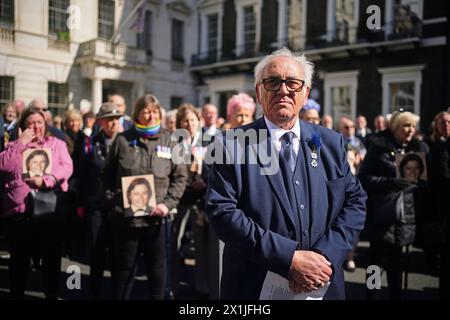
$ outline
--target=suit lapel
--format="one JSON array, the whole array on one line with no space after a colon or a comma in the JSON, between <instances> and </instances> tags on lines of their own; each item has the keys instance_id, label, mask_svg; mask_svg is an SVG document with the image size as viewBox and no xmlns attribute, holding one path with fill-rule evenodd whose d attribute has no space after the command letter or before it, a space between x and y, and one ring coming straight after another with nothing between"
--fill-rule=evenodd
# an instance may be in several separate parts
<instances>
[{"instance_id":1,"label":"suit lapel","mask_svg":"<svg viewBox=\"0 0 450 320\"><path fill-rule=\"evenodd\" d=\"M265 124L264 118L257 119L256 128L259 135L259 130L267 130L267 136L259 140L258 147L260 149L265 150L264 155L258 151L256 145L251 145L252 151L257 154L258 164L262 173L268 179L269 183L281 206L287 214L293 226L295 227L294 218L281 171L279 167L279 160L278 153L270 139L270 134ZM270 161L268 165L264 165L267 161L267 159L263 159L263 156L266 157L270 156Z\"/></svg>"}]
</instances>

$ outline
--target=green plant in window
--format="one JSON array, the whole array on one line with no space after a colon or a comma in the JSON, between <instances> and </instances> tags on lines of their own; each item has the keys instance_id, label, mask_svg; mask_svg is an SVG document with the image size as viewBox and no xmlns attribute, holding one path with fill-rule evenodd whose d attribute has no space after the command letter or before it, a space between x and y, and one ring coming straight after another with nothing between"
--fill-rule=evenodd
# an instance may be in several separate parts
<instances>
[{"instance_id":1,"label":"green plant in window","mask_svg":"<svg viewBox=\"0 0 450 320\"><path fill-rule=\"evenodd\" d=\"M58 41L59 40L66 42L70 42L70 32L68 31L61 31L57 33L58 37Z\"/></svg>"}]
</instances>

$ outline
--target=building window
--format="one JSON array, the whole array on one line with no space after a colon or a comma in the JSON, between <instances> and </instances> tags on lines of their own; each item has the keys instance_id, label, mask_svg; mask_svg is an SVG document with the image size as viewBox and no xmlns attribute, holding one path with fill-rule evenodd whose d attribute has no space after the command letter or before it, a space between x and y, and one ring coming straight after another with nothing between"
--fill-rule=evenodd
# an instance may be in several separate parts
<instances>
[{"instance_id":1,"label":"building window","mask_svg":"<svg viewBox=\"0 0 450 320\"><path fill-rule=\"evenodd\" d=\"M10 26L14 25L14 0L4 0L0 1L0 25Z\"/></svg>"},{"instance_id":2,"label":"building window","mask_svg":"<svg viewBox=\"0 0 450 320\"><path fill-rule=\"evenodd\" d=\"M170 99L170 108L173 109L177 109L183 102L183 97L175 96L171 96Z\"/></svg>"},{"instance_id":3,"label":"building window","mask_svg":"<svg viewBox=\"0 0 450 320\"><path fill-rule=\"evenodd\" d=\"M49 109L53 115L57 114L62 115L66 110L68 102L68 88L67 84L63 84L52 82L48 82L48 105Z\"/></svg>"},{"instance_id":4,"label":"building window","mask_svg":"<svg viewBox=\"0 0 450 320\"><path fill-rule=\"evenodd\" d=\"M359 19L359 0L328 0L327 6L327 40L331 42L335 41L339 43L350 44L355 43L357 39L357 30Z\"/></svg>"},{"instance_id":5,"label":"building window","mask_svg":"<svg viewBox=\"0 0 450 320\"><path fill-rule=\"evenodd\" d=\"M255 54L256 36L256 16L254 10L254 6L247 6L243 8L244 22L244 27L243 31L244 39L243 37L244 43L244 55L246 56L250 55L250 56Z\"/></svg>"},{"instance_id":6,"label":"building window","mask_svg":"<svg viewBox=\"0 0 450 320\"><path fill-rule=\"evenodd\" d=\"M306 0L291 0L287 2L286 19L286 29L284 34L287 35L289 47L295 50L301 50L304 48L306 35Z\"/></svg>"},{"instance_id":7,"label":"building window","mask_svg":"<svg viewBox=\"0 0 450 320\"><path fill-rule=\"evenodd\" d=\"M180 62L184 62L184 22L176 19L172 19L172 60L178 61Z\"/></svg>"},{"instance_id":8,"label":"building window","mask_svg":"<svg viewBox=\"0 0 450 320\"><path fill-rule=\"evenodd\" d=\"M141 32L137 34L137 46L138 48L146 50L147 54L150 55L152 54L152 44L151 46L152 38L152 12L150 11L146 11L144 17L144 21L143 30L140 30Z\"/></svg>"},{"instance_id":9,"label":"building window","mask_svg":"<svg viewBox=\"0 0 450 320\"><path fill-rule=\"evenodd\" d=\"M262 0L243 0L239 1L235 0L236 9L237 11L236 44L236 53L238 57L251 57L257 54L259 42L261 37L261 14Z\"/></svg>"},{"instance_id":10,"label":"building window","mask_svg":"<svg viewBox=\"0 0 450 320\"><path fill-rule=\"evenodd\" d=\"M390 101L391 111L402 109L407 110L414 113L414 81L409 81L407 82L393 82L389 83L389 97Z\"/></svg>"},{"instance_id":11,"label":"building window","mask_svg":"<svg viewBox=\"0 0 450 320\"><path fill-rule=\"evenodd\" d=\"M381 68L377 70L382 74L383 102L382 110L383 114L391 113L400 109L401 108L407 110L416 114L420 114L420 90L421 86L423 65L417 66L396 67L390 68Z\"/></svg>"},{"instance_id":12,"label":"building window","mask_svg":"<svg viewBox=\"0 0 450 320\"><path fill-rule=\"evenodd\" d=\"M385 15L386 25L385 27L386 33L389 39L403 38L415 36L421 36L422 23L421 23L423 11L423 0L386 0L386 8Z\"/></svg>"},{"instance_id":13,"label":"building window","mask_svg":"<svg viewBox=\"0 0 450 320\"><path fill-rule=\"evenodd\" d=\"M67 26L67 21L69 17L69 12L68 14L67 9L70 4L70 0L49 0L49 34L56 36L58 40L69 41L69 30Z\"/></svg>"},{"instance_id":14,"label":"building window","mask_svg":"<svg viewBox=\"0 0 450 320\"><path fill-rule=\"evenodd\" d=\"M207 16L207 28L208 32L207 37L207 42L208 58L212 58L216 57L217 53L218 43L218 14L211 14Z\"/></svg>"},{"instance_id":15,"label":"building window","mask_svg":"<svg viewBox=\"0 0 450 320\"><path fill-rule=\"evenodd\" d=\"M12 77L0 76L0 108L4 106L7 103L13 100L14 100L14 78Z\"/></svg>"},{"instance_id":16,"label":"building window","mask_svg":"<svg viewBox=\"0 0 450 320\"><path fill-rule=\"evenodd\" d=\"M228 121L231 119L227 119L227 105L228 101L233 95L237 94L237 91L233 90L229 91L224 91L218 92L218 106L219 116L224 117Z\"/></svg>"},{"instance_id":17,"label":"building window","mask_svg":"<svg viewBox=\"0 0 450 320\"><path fill-rule=\"evenodd\" d=\"M325 103L324 114L330 114L337 123L341 117L345 116L352 119L356 118L356 109L357 91L359 71L348 71L350 72L327 73L325 76L324 84L325 90Z\"/></svg>"},{"instance_id":18,"label":"building window","mask_svg":"<svg viewBox=\"0 0 450 320\"><path fill-rule=\"evenodd\" d=\"M223 0L211 2L205 1L199 5L198 9L200 13L201 20L200 21L201 32L200 37L200 44L199 53L195 56L194 61L201 63L203 62L210 63L217 61L221 56L222 33L223 11L224 9Z\"/></svg>"},{"instance_id":19,"label":"building window","mask_svg":"<svg viewBox=\"0 0 450 320\"><path fill-rule=\"evenodd\" d=\"M115 4L113 0L99 0L98 11L98 38L105 39L109 40L113 36L114 32L114 28Z\"/></svg>"}]
</instances>

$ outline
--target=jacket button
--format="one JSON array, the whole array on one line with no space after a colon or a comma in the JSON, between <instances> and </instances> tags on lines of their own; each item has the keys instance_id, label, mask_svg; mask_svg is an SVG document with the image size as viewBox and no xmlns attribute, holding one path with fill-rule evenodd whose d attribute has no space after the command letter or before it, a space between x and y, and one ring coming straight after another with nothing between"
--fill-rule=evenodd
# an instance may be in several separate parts
<instances>
[{"instance_id":1,"label":"jacket button","mask_svg":"<svg viewBox=\"0 0 450 320\"><path fill-rule=\"evenodd\" d=\"M301 211L302 210L306 207L302 204L300 206Z\"/></svg>"},{"instance_id":2,"label":"jacket button","mask_svg":"<svg viewBox=\"0 0 450 320\"><path fill-rule=\"evenodd\" d=\"M298 180L296 180L295 183L295 185L299 186L300 185L300 181Z\"/></svg>"},{"instance_id":3,"label":"jacket button","mask_svg":"<svg viewBox=\"0 0 450 320\"><path fill-rule=\"evenodd\" d=\"M291 239L295 238L294 237L294 232L293 231L289 231L288 233L288 237Z\"/></svg>"},{"instance_id":4,"label":"jacket button","mask_svg":"<svg viewBox=\"0 0 450 320\"><path fill-rule=\"evenodd\" d=\"M303 232L303 235L306 236L308 235L308 230L305 229Z\"/></svg>"}]
</instances>

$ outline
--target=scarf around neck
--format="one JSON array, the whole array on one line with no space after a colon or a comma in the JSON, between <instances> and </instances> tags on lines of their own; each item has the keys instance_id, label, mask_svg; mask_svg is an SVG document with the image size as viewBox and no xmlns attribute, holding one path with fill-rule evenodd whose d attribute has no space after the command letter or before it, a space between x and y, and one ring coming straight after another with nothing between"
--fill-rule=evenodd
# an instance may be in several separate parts
<instances>
[{"instance_id":1,"label":"scarf around neck","mask_svg":"<svg viewBox=\"0 0 450 320\"><path fill-rule=\"evenodd\" d=\"M156 124L152 126L145 126L135 122L135 128L139 136L143 137L144 138L149 138L154 136L159 133L161 125L160 124L160 120L158 120L157 124Z\"/></svg>"}]
</instances>

